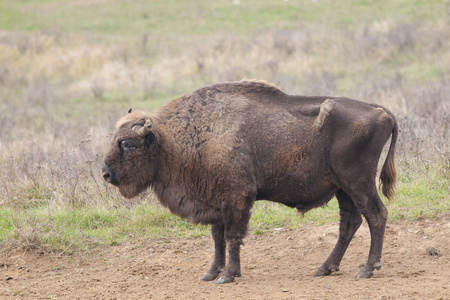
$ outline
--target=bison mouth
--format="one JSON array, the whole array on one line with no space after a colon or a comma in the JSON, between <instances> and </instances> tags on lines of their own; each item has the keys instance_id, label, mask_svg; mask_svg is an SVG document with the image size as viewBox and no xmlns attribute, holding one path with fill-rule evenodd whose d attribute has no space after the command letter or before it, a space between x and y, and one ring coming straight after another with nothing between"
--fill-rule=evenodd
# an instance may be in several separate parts
<instances>
[{"instance_id":1,"label":"bison mouth","mask_svg":"<svg viewBox=\"0 0 450 300\"><path fill-rule=\"evenodd\" d=\"M116 172L111 168L109 166L105 166L102 171L104 172L102 174L105 181L119 188L119 192L120 192L122 196L128 199L135 197L145 190L147 189L147 185L137 182L133 182L129 180L122 178L120 182L117 178Z\"/></svg>"},{"instance_id":2,"label":"bison mouth","mask_svg":"<svg viewBox=\"0 0 450 300\"><path fill-rule=\"evenodd\" d=\"M121 184L117 187L119 187L119 191L124 198L130 199L137 196L146 189L145 187L141 187L131 184Z\"/></svg>"}]
</instances>

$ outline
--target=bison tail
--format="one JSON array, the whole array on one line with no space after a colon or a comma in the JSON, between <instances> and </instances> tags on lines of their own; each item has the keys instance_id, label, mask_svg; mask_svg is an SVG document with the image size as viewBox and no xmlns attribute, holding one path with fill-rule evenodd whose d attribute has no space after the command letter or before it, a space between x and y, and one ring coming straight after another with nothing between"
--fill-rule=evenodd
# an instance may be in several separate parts
<instances>
[{"instance_id":1,"label":"bison tail","mask_svg":"<svg viewBox=\"0 0 450 300\"><path fill-rule=\"evenodd\" d=\"M394 124L392 131L390 146L386 159L381 171L380 176L380 186L384 195L391 201L395 195L395 188L397 176L397 172L396 170L394 157L395 151L395 147L398 135L398 125L394 115L388 111L387 111L389 115L393 118Z\"/></svg>"}]
</instances>

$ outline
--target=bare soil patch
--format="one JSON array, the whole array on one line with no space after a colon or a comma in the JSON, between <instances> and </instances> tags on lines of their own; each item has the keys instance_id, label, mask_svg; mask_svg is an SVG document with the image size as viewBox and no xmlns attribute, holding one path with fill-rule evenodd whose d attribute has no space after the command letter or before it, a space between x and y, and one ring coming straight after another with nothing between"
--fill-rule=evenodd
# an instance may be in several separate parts
<instances>
[{"instance_id":1,"label":"bare soil patch","mask_svg":"<svg viewBox=\"0 0 450 300\"><path fill-rule=\"evenodd\" d=\"M424 220L411 223L389 224L387 229L381 271L375 271L374 278L357 280L355 277L368 255L370 238L368 228L365 223L356 234L342 262L340 271L328 277L312 277L315 271L330 253L337 239L338 225L314 226L308 225L294 231L274 230L271 235L248 236L242 250L242 277L236 279L234 283L222 285L197 280L208 268L213 256L213 242L211 238L157 240L141 242L132 241L116 246L101 248L91 252L70 256L36 252L4 251L0 253L0 298L73 299L302 299L450 299L450 217L444 216L435 220Z\"/></svg>"}]
</instances>

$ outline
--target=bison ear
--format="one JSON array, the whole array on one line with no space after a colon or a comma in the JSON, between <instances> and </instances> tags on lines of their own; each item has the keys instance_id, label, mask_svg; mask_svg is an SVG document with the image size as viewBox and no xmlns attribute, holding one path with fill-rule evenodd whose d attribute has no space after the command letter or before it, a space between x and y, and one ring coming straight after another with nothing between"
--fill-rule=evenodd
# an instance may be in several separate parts
<instances>
[{"instance_id":1,"label":"bison ear","mask_svg":"<svg viewBox=\"0 0 450 300\"><path fill-rule=\"evenodd\" d=\"M131 108L128 110L128 114L132 112L132 108Z\"/></svg>"}]
</instances>

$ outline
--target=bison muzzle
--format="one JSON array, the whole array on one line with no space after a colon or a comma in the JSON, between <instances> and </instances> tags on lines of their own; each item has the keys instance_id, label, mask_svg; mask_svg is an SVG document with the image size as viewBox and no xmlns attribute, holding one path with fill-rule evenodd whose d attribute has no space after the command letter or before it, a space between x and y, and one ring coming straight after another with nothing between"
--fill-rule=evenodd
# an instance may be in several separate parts
<instances>
[{"instance_id":1,"label":"bison muzzle","mask_svg":"<svg viewBox=\"0 0 450 300\"><path fill-rule=\"evenodd\" d=\"M173 100L154 113L130 112L118 121L116 132L109 150L104 159L103 177L108 182L117 186L124 197L131 198L151 187L161 203L173 213L196 223L211 224L215 248L214 259L210 268L201 279L218 283L228 283L241 275L240 247L246 234L253 204L258 200L268 200L284 204L303 213L313 208L323 206L336 195L340 210L340 225L338 241L332 253L316 272L316 276L328 275L338 270L342 258L364 215L370 228L371 244L367 261L357 278L372 277L374 269L379 269L386 222L388 213L378 194L376 180L377 166L384 146L391 135L390 147L380 174L382 191L387 198L393 198L396 175L394 156L398 127L394 115L384 107L346 98L295 96L286 94L273 85L258 81L242 81L207 86ZM226 266L226 251L228 247L228 263Z\"/></svg>"}]
</instances>

